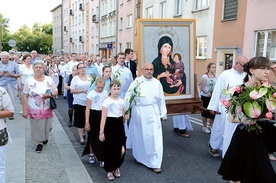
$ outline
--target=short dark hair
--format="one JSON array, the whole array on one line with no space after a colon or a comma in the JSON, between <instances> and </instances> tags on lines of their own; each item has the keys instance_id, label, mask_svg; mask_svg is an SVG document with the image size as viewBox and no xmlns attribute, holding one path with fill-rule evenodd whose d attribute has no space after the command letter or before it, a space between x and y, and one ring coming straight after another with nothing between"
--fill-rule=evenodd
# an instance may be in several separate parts
<instances>
[{"instance_id":1,"label":"short dark hair","mask_svg":"<svg viewBox=\"0 0 276 183\"><path fill-rule=\"evenodd\" d=\"M125 55L129 54L134 51L130 48L126 48L124 54L125 52Z\"/></svg>"},{"instance_id":2,"label":"short dark hair","mask_svg":"<svg viewBox=\"0 0 276 183\"><path fill-rule=\"evenodd\" d=\"M117 59L119 55L124 55L124 56L126 55L122 52L119 52L116 57Z\"/></svg>"}]
</instances>

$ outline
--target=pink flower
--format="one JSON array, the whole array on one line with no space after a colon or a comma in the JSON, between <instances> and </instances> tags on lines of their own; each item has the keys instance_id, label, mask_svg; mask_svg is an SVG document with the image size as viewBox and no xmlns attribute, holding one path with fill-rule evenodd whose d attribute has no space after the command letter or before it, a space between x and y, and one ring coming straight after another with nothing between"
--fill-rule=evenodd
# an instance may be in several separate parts
<instances>
[{"instance_id":1,"label":"pink flower","mask_svg":"<svg viewBox=\"0 0 276 183\"><path fill-rule=\"evenodd\" d=\"M261 85L266 86L270 86L269 82L267 81L265 81L261 83L263 84Z\"/></svg>"},{"instance_id":2,"label":"pink flower","mask_svg":"<svg viewBox=\"0 0 276 183\"><path fill-rule=\"evenodd\" d=\"M230 107L230 104L228 100L224 99L221 100L221 101L224 106L226 107Z\"/></svg>"},{"instance_id":3,"label":"pink flower","mask_svg":"<svg viewBox=\"0 0 276 183\"><path fill-rule=\"evenodd\" d=\"M241 91L241 90L240 86L236 86L234 89L235 92L240 93Z\"/></svg>"},{"instance_id":4,"label":"pink flower","mask_svg":"<svg viewBox=\"0 0 276 183\"><path fill-rule=\"evenodd\" d=\"M273 115L271 111L270 111L265 114L266 118L271 119L272 119Z\"/></svg>"},{"instance_id":5,"label":"pink flower","mask_svg":"<svg viewBox=\"0 0 276 183\"><path fill-rule=\"evenodd\" d=\"M273 92L273 97L276 98L276 91L274 94Z\"/></svg>"}]
</instances>

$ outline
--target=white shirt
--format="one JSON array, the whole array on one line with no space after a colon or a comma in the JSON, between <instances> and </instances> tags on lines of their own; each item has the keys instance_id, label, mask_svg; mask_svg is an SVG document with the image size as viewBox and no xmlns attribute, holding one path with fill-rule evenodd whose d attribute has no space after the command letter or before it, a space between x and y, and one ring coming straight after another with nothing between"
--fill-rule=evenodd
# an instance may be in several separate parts
<instances>
[{"instance_id":1,"label":"white shirt","mask_svg":"<svg viewBox=\"0 0 276 183\"><path fill-rule=\"evenodd\" d=\"M88 87L89 89L91 83L88 79L90 78L88 77L89 78L85 81L81 80L78 75L74 77L73 78L71 82L70 89L81 89L88 90ZM77 104L79 105L86 106L86 103L87 93L79 93L77 94L73 94L73 104Z\"/></svg>"},{"instance_id":2,"label":"white shirt","mask_svg":"<svg viewBox=\"0 0 276 183\"><path fill-rule=\"evenodd\" d=\"M28 67L27 68L25 64L21 64L20 66L19 64L19 70L20 74L21 84L25 84L26 80L32 76L34 75L33 69L31 64L30 70Z\"/></svg>"},{"instance_id":3,"label":"white shirt","mask_svg":"<svg viewBox=\"0 0 276 183\"><path fill-rule=\"evenodd\" d=\"M100 111L102 110L102 105L104 101L108 96L108 92L105 90L104 90L101 92L100 93L95 91L96 90L93 90L88 93L87 98L91 100L92 102L90 108L90 109Z\"/></svg>"},{"instance_id":4,"label":"white shirt","mask_svg":"<svg viewBox=\"0 0 276 183\"><path fill-rule=\"evenodd\" d=\"M118 117L123 116L123 109L125 104L124 100L120 98L116 100L113 99L109 97L105 99L102 106L107 108L108 109L107 112L107 117Z\"/></svg>"},{"instance_id":5,"label":"white shirt","mask_svg":"<svg viewBox=\"0 0 276 183\"><path fill-rule=\"evenodd\" d=\"M64 70L68 76L69 75L72 74L72 70L73 66L78 65L79 62L77 61L71 61L73 60L69 61L64 67Z\"/></svg>"}]
</instances>

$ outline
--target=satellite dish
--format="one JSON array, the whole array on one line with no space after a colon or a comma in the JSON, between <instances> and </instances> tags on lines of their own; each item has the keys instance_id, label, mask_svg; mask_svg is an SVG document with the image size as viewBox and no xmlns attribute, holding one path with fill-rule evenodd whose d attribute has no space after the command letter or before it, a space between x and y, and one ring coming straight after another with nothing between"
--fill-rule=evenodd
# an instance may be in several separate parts
<instances>
[{"instance_id":1,"label":"satellite dish","mask_svg":"<svg viewBox=\"0 0 276 183\"><path fill-rule=\"evenodd\" d=\"M11 47L15 47L17 43L15 40L11 39L8 41L8 45Z\"/></svg>"}]
</instances>

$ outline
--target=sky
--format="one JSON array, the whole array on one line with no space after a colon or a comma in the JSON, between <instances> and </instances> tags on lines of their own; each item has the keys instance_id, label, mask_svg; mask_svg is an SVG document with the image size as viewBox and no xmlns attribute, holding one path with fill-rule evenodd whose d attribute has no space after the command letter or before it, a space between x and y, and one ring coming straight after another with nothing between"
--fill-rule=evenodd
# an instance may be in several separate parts
<instances>
[{"instance_id":1,"label":"sky","mask_svg":"<svg viewBox=\"0 0 276 183\"><path fill-rule=\"evenodd\" d=\"M30 28L32 28L33 24L37 22L43 24L52 22L52 12L49 12L56 7L60 4L61 4L61 0L0 0L0 12L3 16L5 18L9 18L9 30L13 33L18 30L21 26L25 24Z\"/></svg>"}]
</instances>

